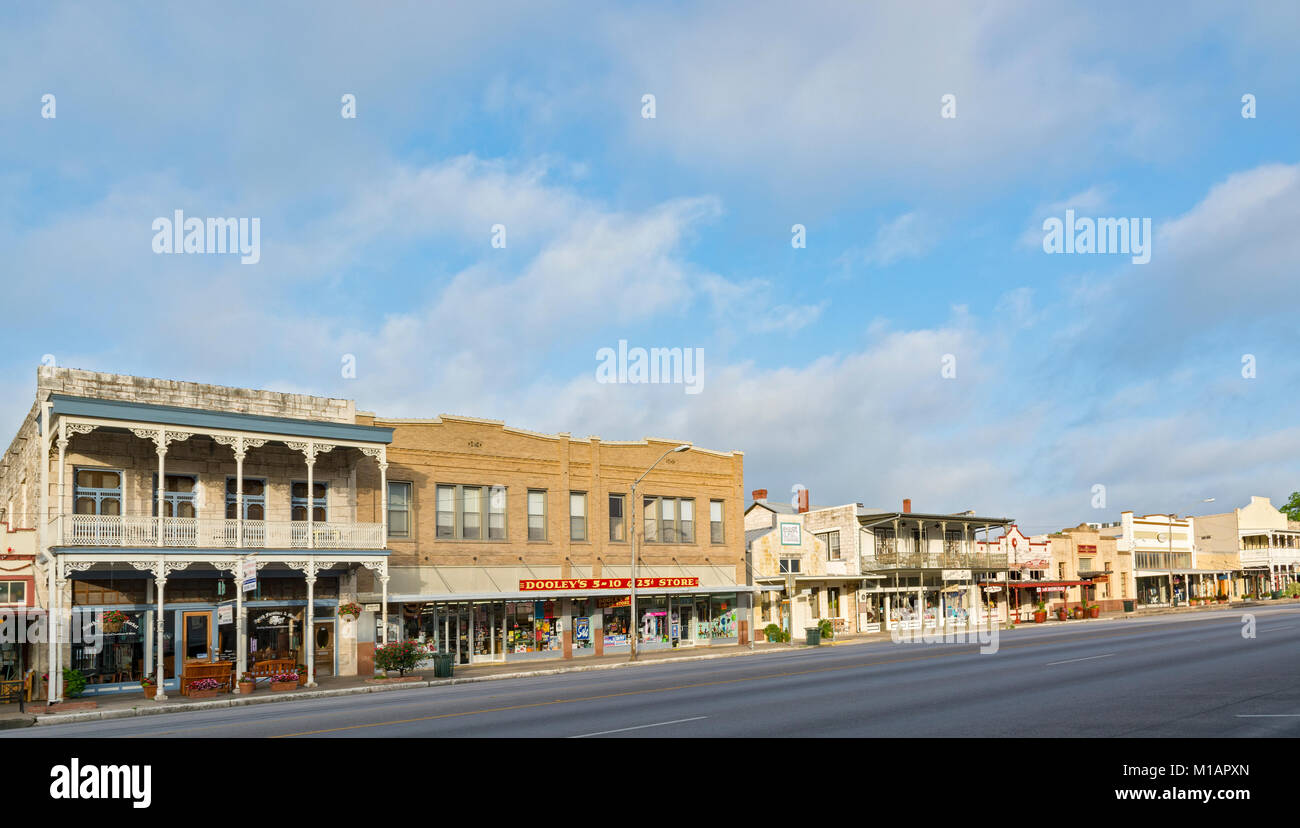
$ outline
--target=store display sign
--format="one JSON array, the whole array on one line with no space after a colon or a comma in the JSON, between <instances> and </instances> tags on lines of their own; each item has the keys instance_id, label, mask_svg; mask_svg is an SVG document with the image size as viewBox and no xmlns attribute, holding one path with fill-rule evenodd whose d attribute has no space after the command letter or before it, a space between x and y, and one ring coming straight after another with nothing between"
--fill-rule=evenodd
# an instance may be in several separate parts
<instances>
[{"instance_id":1,"label":"store display sign","mask_svg":"<svg viewBox=\"0 0 1300 828\"><path fill-rule=\"evenodd\" d=\"M601 597L597 598L597 606L602 609L621 607L630 607L631 600L629 596L612 596L610 597Z\"/></svg>"},{"instance_id":2,"label":"store display sign","mask_svg":"<svg viewBox=\"0 0 1300 828\"><path fill-rule=\"evenodd\" d=\"M784 546L796 546L801 545L801 525L797 523L782 522L781 525L781 544Z\"/></svg>"},{"instance_id":3,"label":"store display sign","mask_svg":"<svg viewBox=\"0 0 1300 828\"><path fill-rule=\"evenodd\" d=\"M621 635L606 635L604 638L604 645L608 647L611 646L618 646L627 645L629 642L627 634Z\"/></svg>"},{"instance_id":4,"label":"store display sign","mask_svg":"<svg viewBox=\"0 0 1300 828\"><path fill-rule=\"evenodd\" d=\"M242 588L244 592L256 591L257 585L257 569L256 562L253 558L248 558L243 561L241 569L242 581Z\"/></svg>"},{"instance_id":5,"label":"store display sign","mask_svg":"<svg viewBox=\"0 0 1300 828\"><path fill-rule=\"evenodd\" d=\"M574 618L574 637L576 641L585 642L590 640L590 618L584 617Z\"/></svg>"},{"instance_id":6,"label":"store display sign","mask_svg":"<svg viewBox=\"0 0 1300 828\"><path fill-rule=\"evenodd\" d=\"M233 623L233 613L234 607L229 604L218 605L218 625L224 625Z\"/></svg>"},{"instance_id":7,"label":"store display sign","mask_svg":"<svg viewBox=\"0 0 1300 828\"><path fill-rule=\"evenodd\" d=\"M612 589L631 589L631 578L578 578L576 579L525 579L519 581L519 591L595 590ZM637 589L650 589L680 587L699 587L699 577L646 577L637 579Z\"/></svg>"},{"instance_id":8,"label":"store display sign","mask_svg":"<svg viewBox=\"0 0 1300 828\"><path fill-rule=\"evenodd\" d=\"M381 605L377 603L373 604L368 604L364 605L363 610L367 612L377 613L381 612Z\"/></svg>"}]
</instances>

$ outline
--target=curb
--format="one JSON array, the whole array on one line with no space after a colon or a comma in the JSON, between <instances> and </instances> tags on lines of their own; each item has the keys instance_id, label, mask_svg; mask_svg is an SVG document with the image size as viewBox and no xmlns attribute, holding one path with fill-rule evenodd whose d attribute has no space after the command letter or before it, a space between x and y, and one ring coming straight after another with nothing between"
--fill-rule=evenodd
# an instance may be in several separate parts
<instances>
[{"instance_id":1,"label":"curb","mask_svg":"<svg viewBox=\"0 0 1300 828\"><path fill-rule=\"evenodd\" d=\"M397 692L414 689L566 674L741 657L766 653L793 653L813 648L801 645L777 650L759 650L686 656L646 661L613 663L535 670L462 678L438 679L389 685L372 685L335 689L302 691L245 698L233 698L171 706L167 705L63 714L47 714L36 716L33 723L37 725L52 725L206 711L260 704L281 703L308 699L329 698L380 692Z\"/></svg>"},{"instance_id":2,"label":"curb","mask_svg":"<svg viewBox=\"0 0 1300 828\"><path fill-rule=\"evenodd\" d=\"M33 715L19 715L0 719L0 730L18 729L32 726L37 723L37 717Z\"/></svg>"}]
</instances>

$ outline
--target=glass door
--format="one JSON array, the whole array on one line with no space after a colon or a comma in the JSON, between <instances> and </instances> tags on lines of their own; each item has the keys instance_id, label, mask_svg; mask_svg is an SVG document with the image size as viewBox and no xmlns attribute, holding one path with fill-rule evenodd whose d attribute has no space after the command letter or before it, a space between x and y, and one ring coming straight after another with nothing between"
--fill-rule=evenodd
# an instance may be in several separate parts
<instances>
[{"instance_id":1,"label":"glass door","mask_svg":"<svg viewBox=\"0 0 1300 828\"><path fill-rule=\"evenodd\" d=\"M334 655L334 622L315 622L313 655L314 659L314 670L316 678L333 675Z\"/></svg>"},{"instance_id":2,"label":"glass door","mask_svg":"<svg viewBox=\"0 0 1300 828\"><path fill-rule=\"evenodd\" d=\"M185 663L208 662L213 660L212 612L208 611L184 612L182 616L183 646L182 655Z\"/></svg>"}]
</instances>

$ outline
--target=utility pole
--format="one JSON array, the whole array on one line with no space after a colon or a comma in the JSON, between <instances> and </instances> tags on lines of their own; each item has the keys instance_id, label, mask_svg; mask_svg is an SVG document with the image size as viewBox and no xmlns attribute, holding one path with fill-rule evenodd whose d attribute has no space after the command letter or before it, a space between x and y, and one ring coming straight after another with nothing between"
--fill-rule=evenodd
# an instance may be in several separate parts
<instances>
[{"instance_id":1,"label":"utility pole","mask_svg":"<svg viewBox=\"0 0 1300 828\"><path fill-rule=\"evenodd\" d=\"M667 451L638 478L630 487L631 508L629 509L631 553L630 604L629 641L630 647L630 661L635 661L637 657L637 642L640 632L640 626L637 614L637 559L635 509L637 485L664 459L670 454L687 451L692 447L688 444L683 444Z\"/></svg>"}]
</instances>

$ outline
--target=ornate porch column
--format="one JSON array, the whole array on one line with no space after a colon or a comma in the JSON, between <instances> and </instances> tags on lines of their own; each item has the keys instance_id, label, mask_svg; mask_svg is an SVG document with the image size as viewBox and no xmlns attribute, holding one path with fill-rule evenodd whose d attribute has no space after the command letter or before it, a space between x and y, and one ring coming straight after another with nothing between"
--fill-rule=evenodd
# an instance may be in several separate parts
<instances>
[{"instance_id":1,"label":"ornate porch column","mask_svg":"<svg viewBox=\"0 0 1300 828\"><path fill-rule=\"evenodd\" d=\"M155 649L156 689L154 700L158 703L167 699L164 688L165 673L164 638L165 629L164 606L164 592L167 579L167 571L164 563L160 558L153 570L155 581L156 614Z\"/></svg>"},{"instance_id":2,"label":"ornate porch column","mask_svg":"<svg viewBox=\"0 0 1300 828\"><path fill-rule=\"evenodd\" d=\"M382 589L382 597L381 612L382 622L381 643L386 645L388 642L387 610L388 602L388 589L389 577L386 568L380 578Z\"/></svg>"}]
</instances>

